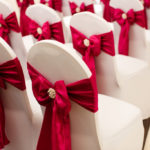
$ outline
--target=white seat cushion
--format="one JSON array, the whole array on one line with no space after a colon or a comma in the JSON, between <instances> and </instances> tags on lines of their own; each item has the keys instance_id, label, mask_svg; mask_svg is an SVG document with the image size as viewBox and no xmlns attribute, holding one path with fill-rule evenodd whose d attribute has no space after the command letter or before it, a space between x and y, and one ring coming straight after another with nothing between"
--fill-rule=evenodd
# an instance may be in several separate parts
<instances>
[{"instance_id":1,"label":"white seat cushion","mask_svg":"<svg viewBox=\"0 0 150 150\"><path fill-rule=\"evenodd\" d=\"M120 56L119 54L115 56L114 59L116 74L118 80L118 84L121 85L124 83L126 83L126 81L134 76L135 76L139 73L143 71L143 70L148 68L148 63L146 63L146 62L132 57L121 55Z\"/></svg>"},{"instance_id":2,"label":"white seat cushion","mask_svg":"<svg viewBox=\"0 0 150 150\"><path fill-rule=\"evenodd\" d=\"M100 139L101 145L102 150L141 150L143 141L144 132L142 122L141 111L135 106L122 101L120 101L114 98L102 95L99 94L99 110L96 115L96 122L97 122Z\"/></svg>"}]
</instances>

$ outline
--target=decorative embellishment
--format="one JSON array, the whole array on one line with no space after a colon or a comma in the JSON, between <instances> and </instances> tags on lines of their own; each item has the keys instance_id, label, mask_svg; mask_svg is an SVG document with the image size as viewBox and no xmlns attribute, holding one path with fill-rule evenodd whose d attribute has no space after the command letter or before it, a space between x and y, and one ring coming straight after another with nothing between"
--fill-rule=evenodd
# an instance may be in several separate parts
<instances>
[{"instance_id":1,"label":"decorative embellishment","mask_svg":"<svg viewBox=\"0 0 150 150\"><path fill-rule=\"evenodd\" d=\"M80 12L80 8L78 6L76 9L76 13L79 13Z\"/></svg>"},{"instance_id":2,"label":"decorative embellishment","mask_svg":"<svg viewBox=\"0 0 150 150\"><path fill-rule=\"evenodd\" d=\"M127 17L126 13L123 13L122 16L123 19L127 19Z\"/></svg>"},{"instance_id":3,"label":"decorative embellishment","mask_svg":"<svg viewBox=\"0 0 150 150\"><path fill-rule=\"evenodd\" d=\"M39 26L37 29L37 33L40 34L42 34L42 30Z\"/></svg>"},{"instance_id":4,"label":"decorative embellishment","mask_svg":"<svg viewBox=\"0 0 150 150\"><path fill-rule=\"evenodd\" d=\"M84 39L84 41L83 41L85 46L88 47L90 45L90 41L88 39Z\"/></svg>"},{"instance_id":5,"label":"decorative embellishment","mask_svg":"<svg viewBox=\"0 0 150 150\"><path fill-rule=\"evenodd\" d=\"M48 92L49 96L51 99L55 99L56 95L56 91L52 88L49 88Z\"/></svg>"},{"instance_id":6,"label":"decorative embellishment","mask_svg":"<svg viewBox=\"0 0 150 150\"><path fill-rule=\"evenodd\" d=\"M0 27L2 27L2 24L0 24Z\"/></svg>"},{"instance_id":7,"label":"decorative embellishment","mask_svg":"<svg viewBox=\"0 0 150 150\"><path fill-rule=\"evenodd\" d=\"M23 1L24 0L20 0L21 4Z\"/></svg>"},{"instance_id":8,"label":"decorative embellishment","mask_svg":"<svg viewBox=\"0 0 150 150\"><path fill-rule=\"evenodd\" d=\"M129 35L130 31L130 26L134 24L136 24L141 27L143 28L147 28L147 23L145 15L145 11L144 9L139 11L135 11L132 9L131 9L127 12L125 13L123 10L119 9L112 9L111 12L112 16L112 20L117 22L120 26L121 27L121 31L119 37L119 45L118 43L119 54L125 55L129 55L129 51L130 49L129 45L130 37Z\"/></svg>"}]
</instances>

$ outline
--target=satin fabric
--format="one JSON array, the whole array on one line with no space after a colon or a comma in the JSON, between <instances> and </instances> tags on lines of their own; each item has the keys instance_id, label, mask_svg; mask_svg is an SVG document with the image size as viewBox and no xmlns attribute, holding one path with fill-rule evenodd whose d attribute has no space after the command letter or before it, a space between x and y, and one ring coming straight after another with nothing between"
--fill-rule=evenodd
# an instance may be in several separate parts
<instances>
[{"instance_id":1,"label":"satin fabric","mask_svg":"<svg viewBox=\"0 0 150 150\"><path fill-rule=\"evenodd\" d=\"M2 37L7 43L11 45L9 37L9 34L11 30L16 32L18 33L20 32L20 28L18 24L17 18L15 12L12 12L11 14L4 19L2 14L0 14L0 37Z\"/></svg>"},{"instance_id":2,"label":"satin fabric","mask_svg":"<svg viewBox=\"0 0 150 150\"><path fill-rule=\"evenodd\" d=\"M73 46L82 56L82 58L89 68L91 70L92 74L91 78L93 86L95 91L98 91L97 88L96 74L95 63L95 57L101 54L101 50L112 56L114 56L115 55L114 40L113 34L112 31L111 31L107 33L97 35L93 35L88 38L89 37L87 37L79 31L73 27L71 25L70 29L71 27L72 38ZM84 41L85 39L89 40L89 45L88 47L84 45Z\"/></svg>"},{"instance_id":3,"label":"satin fabric","mask_svg":"<svg viewBox=\"0 0 150 150\"><path fill-rule=\"evenodd\" d=\"M112 22L112 18L111 9L114 9L109 5L110 1L111 0L102 0L100 1L104 4L103 17L103 18L109 22Z\"/></svg>"},{"instance_id":4,"label":"satin fabric","mask_svg":"<svg viewBox=\"0 0 150 150\"><path fill-rule=\"evenodd\" d=\"M30 34L32 34L38 41L46 39L54 39L62 43L65 43L64 38L63 30L62 25L62 23L60 22L55 23L50 25L48 21L43 24L42 27L33 20L31 20L30 23L29 30ZM42 32L40 35L37 30L39 27L42 31Z\"/></svg>"},{"instance_id":5,"label":"satin fabric","mask_svg":"<svg viewBox=\"0 0 150 150\"><path fill-rule=\"evenodd\" d=\"M56 82L53 84L49 81L43 76L32 66L28 63L28 69L32 82L32 86L33 92L35 97L39 103L40 104L46 107L46 109L39 139L38 143L37 148L36 150L71 150L71 146L70 125L70 121L69 114L71 109L71 105L70 100L74 101L75 102L86 109L92 112L96 112L98 109L98 95L96 91L94 91L92 83L90 79L85 79L66 85L64 81L61 80ZM55 99L51 99L48 94L48 89L51 88L55 89L56 93L56 95Z\"/></svg>"},{"instance_id":6,"label":"satin fabric","mask_svg":"<svg viewBox=\"0 0 150 150\"><path fill-rule=\"evenodd\" d=\"M49 1L45 0L40 0L40 3L44 4L48 3L48 6L52 8L57 11L62 12L62 0L47 0Z\"/></svg>"},{"instance_id":7,"label":"satin fabric","mask_svg":"<svg viewBox=\"0 0 150 150\"><path fill-rule=\"evenodd\" d=\"M6 83L8 83L21 90L25 90L26 86L25 88L25 82L22 69L19 61L16 57L15 59L8 61L2 64L0 64L0 88L7 89ZM0 103L0 149L4 148L9 142L9 141L5 133L5 119L4 110L1 99L3 98L1 96ZM11 101L11 98L10 99Z\"/></svg>"},{"instance_id":8,"label":"satin fabric","mask_svg":"<svg viewBox=\"0 0 150 150\"><path fill-rule=\"evenodd\" d=\"M76 13L77 13L76 10L76 8L80 8L80 12L88 11L94 13L94 8L93 4L88 5L86 6L84 2L80 4L82 5L78 6L75 2L69 2L72 15Z\"/></svg>"},{"instance_id":9,"label":"satin fabric","mask_svg":"<svg viewBox=\"0 0 150 150\"><path fill-rule=\"evenodd\" d=\"M18 5L19 8L20 6L20 29L23 36L29 35L29 26L30 20L28 16L26 16L25 11L26 13L26 9L31 5L35 3L34 2L33 0L23 0L23 2L19 1L21 0L16 0Z\"/></svg>"},{"instance_id":10,"label":"satin fabric","mask_svg":"<svg viewBox=\"0 0 150 150\"><path fill-rule=\"evenodd\" d=\"M95 81L96 83L96 79L95 62L95 57L101 54L101 50L112 56L114 56L115 55L114 40L113 34L112 31L111 31L107 33L97 35L93 35L88 38L89 37L87 37L79 31L73 27L71 26L72 39L73 43L73 47L81 54L83 59L90 69L92 73L92 77ZM84 40L87 39L88 39L90 43L90 45L88 47L84 45Z\"/></svg>"},{"instance_id":11,"label":"satin fabric","mask_svg":"<svg viewBox=\"0 0 150 150\"><path fill-rule=\"evenodd\" d=\"M142 0L144 1L144 5L146 8L150 8L150 0Z\"/></svg>"},{"instance_id":12,"label":"satin fabric","mask_svg":"<svg viewBox=\"0 0 150 150\"><path fill-rule=\"evenodd\" d=\"M129 36L130 26L134 24L136 24L143 28L146 28L147 26L145 18L145 14L144 10L138 11L135 12L133 9L130 10L126 13L120 9L114 9L113 12L113 21L117 21L117 23L121 26L121 30L119 40L119 44L118 48L119 50L119 54L126 55L128 55L129 51ZM124 19L122 16L124 14L128 17Z\"/></svg>"},{"instance_id":13,"label":"satin fabric","mask_svg":"<svg viewBox=\"0 0 150 150\"><path fill-rule=\"evenodd\" d=\"M144 8L145 14L146 26L147 24L146 29L148 29L148 19L146 10L150 8L150 0L142 0Z\"/></svg>"}]
</instances>

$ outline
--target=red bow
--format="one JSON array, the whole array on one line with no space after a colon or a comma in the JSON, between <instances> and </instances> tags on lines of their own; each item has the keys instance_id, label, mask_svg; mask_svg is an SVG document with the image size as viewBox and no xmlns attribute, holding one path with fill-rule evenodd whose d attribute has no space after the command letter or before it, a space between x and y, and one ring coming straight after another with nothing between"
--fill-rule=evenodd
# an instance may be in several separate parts
<instances>
[{"instance_id":1,"label":"red bow","mask_svg":"<svg viewBox=\"0 0 150 150\"><path fill-rule=\"evenodd\" d=\"M60 42L64 43L64 38L62 24L61 22L58 22L51 25L47 22L45 22L42 26L42 27L35 22L36 21L31 20L30 23L30 34L32 34L37 40L38 38L38 41L46 39L50 39L52 38Z\"/></svg>"},{"instance_id":2,"label":"red bow","mask_svg":"<svg viewBox=\"0 0 150 150\"><path fill-rule=\"evenodd\" d=\"M98 35L93 35L88 38L83 34L71 26L72 39L74 48L79 52L82 54L82 58L88 66L90 69L92 73L92 77L91 78L95 91L97 91L96 77L95 64L95 56L98 56L102 50L107 53L113 56L115 55L114 42L113 34L111 30L111 32Z\"/></svg>"},{"instance_id":3,"label":"red bow","mask_svg":"<svg viewBox=\"0 0 150 150\"><path fill-rule=\"evenodd\" d=\"M33 92L38 102L42 105L46 106L46 110L42 127L37 147L37 150L71 150L70 124L70 120L69 115L71 108L70 99L74 101L90 111L95 112L98 110L98 103L97 92L95 92L92 86L91 81L90 79L86 79L75 82L68 85L65 85L64 81L57 81L54 85L51 83L29 64L28 63L28 68L32 83Z\"/></svg>"},{"instance_id":4,"label":"red bow","mask_svg":"<svg viewBox=\"0 0 150 150\"><path fill-rule=\"evenodd\" d=\"M110 32L98 35L93 35L88 38L83 34L79 31L71 26L71 31L72 35L73 45L76 50L82 54L84 60L91 70L94 75L95 73L95 64L94 57L99 55L101 51L102 50L107 53L113 56L115 55L114 42L113 34L112 31Z\"/></svg>"},{"instance_id":5,"label":"red bow","mask_svg":"<svg viewBox=\"0 0 150 150\"><path fill-rule=\"evenodd\" d=\"M12 13L4 19L2 14L0 14L0 37L2 37L9 45L10 43L9 36L10 30L12 30L16 32L20 32L20 29L18 24L17 19L15 12Z\"/></svg>"},{"instance_id":6,"label":"red bow","mask_svg":"<svg viewBox=\"0 0 150 150\"><path fill-rule=\"evenodd\" d=\"M16 58L0 65L0 87L4 89L6 89L7 88L5 82L7 82L19 89L21 90L25 90L25 82L22 69L18 59ZM1 101L0 102L0 148L5 148L3 147L9 143L9 142L5 133L5 123L4 112L3 107Z\"/></svg>"},{"instance_id":7,"label":"red bow","mask_svg":"<svg viewBox=\"0 0 150 150\"><path fill-rule=\"evenodd\" d=\"M79 8L77 4L73 2L69 2L72 14L72 15L76 13L87 11L91 11L90 12L94 13L94 9L93 4L92 4L85 6L85 3L84 2L80 4L82 5L79 6Z\"/></svg>"},{"instance_id":8,"label":"red bow","mask_svg":"<svg viewBox=\"0 0 150 150\"><path fill-rule=\"evenodd\" d=\"M29 27L30 19L26 16L25 12L29 5L34 4L34 1L32 0L23 0L22 2L19 0L17 0L17 3L20 8L20 26L21 32L23 36L29 35Z\"/></svg>"},{"instance_id":9,"label":"red bow","mask_svg":"<svg viewBox=\"0 0 150 150\"><path fill-rule=\"evenodd\" d=\"M58 12L62 12L62 0L51 0L45 1L47 0L42 0L39 2L43 4L47 4L47 5L55 10L60 11Z\"/></svg>"},{"instance_id":10,"label":"red bow","mask_svg":"<svg viewBox=\"0 0 150 150\"><path fill-rule=\"evenodd\" d=\"M129 47L129 35L130 25L133 25L135 23L144 28L148 27L146 25L145 14L144 10L139 11L135 12L134 11L133 9L130 10L126 13L125 13L120 9L114 9L113 21L117 21L118 23L121 27L121 31L119 41L119 54L128 55Z\"/></svg>"}]
</instances>

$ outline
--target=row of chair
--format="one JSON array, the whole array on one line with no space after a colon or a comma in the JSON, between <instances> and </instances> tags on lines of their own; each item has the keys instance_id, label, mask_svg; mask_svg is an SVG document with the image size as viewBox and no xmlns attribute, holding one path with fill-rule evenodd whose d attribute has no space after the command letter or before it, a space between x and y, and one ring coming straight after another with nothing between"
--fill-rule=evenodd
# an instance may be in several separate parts
<instances>
[{"instance_id":1,"label":"row of chair","mask_svg":"<svg viewBox=\"0 0 150 150\"><path fill-rule=\"evenodd\" d=\"M142 119L148 118L150 110L149 105L149 63L139 59L121 55L111 56L102 51L99 56L95 58L96 64L96 74L99 93L99 110L95 116L73 102L72 101L71 122L72 149L93 149L112 150L141 150L143 142L143 130ZM54 82L61 79L68 83L85 78L89 78L91 75L90 71L82 60L80 55L73 47L72 43L61 44L59 42L47 40L39 42L32 36L29 36L22 38L21 34L11 31L9 36L11 43L11 48L1 39L0 43L2 56L1 63L12 59L18 56L21 62L24 72L27 87L26 91L18 93L15 88L8 84L8 89L2 92L2 95L4 106L6 113L6 127L10 141L10 144L5 148L8 149L22 150L29 149L36 149L36 147L43 118L43 114L32 93L31 83L26 66L27 61L48 79ZM27 16L38 23L41 27L47 20L51 24L58 22L62 20L65 36L65 40L68 38L70 42L72 37L69 26L75 27L88 38L94 34L102 34L112 31L112 25L98 16L87 12L79 13L68 19L69 23L64 21L57 12L46 6L38 4L29 7L26 11ZM0 2L0 12L5 17L6 17L13 12L12 8L5 2L2 0ZM107 96L112 96L131 103L129 104ZM142 111L142 117L139 109L131 104L137 105ZM17 105L20 98L22 100L21 104ZM12 97L12 101L9 101L10 97ZM141 41L145 41L143 37ZM135 38L135 42L139 42ZM145 50L145 46L141 48Z\"/></svg>"}]
</instances>

